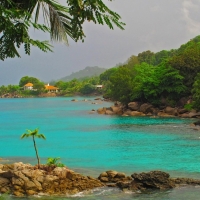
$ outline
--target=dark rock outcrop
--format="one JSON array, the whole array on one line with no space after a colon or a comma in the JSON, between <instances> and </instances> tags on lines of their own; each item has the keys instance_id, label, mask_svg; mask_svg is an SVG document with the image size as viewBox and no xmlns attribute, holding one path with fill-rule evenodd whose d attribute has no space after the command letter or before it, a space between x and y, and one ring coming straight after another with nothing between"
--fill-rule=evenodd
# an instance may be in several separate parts
<instances>
[{"instance_id":1,"label":"dark rock outcrop","mask_svg":"<svg viewBox=\"0 0 200 200\"><path fill-rule=\"evenodd\" d=\"M132 183L131 181L130 189L134 191L140 190L142 191L148 189L170 189L175 187L174 181L173 183L169 178L171 176L167 173L160 171L152 171L150 172L137 174L137 173L132 174L131 176L133 179Z\"/></svg>"},{"instance_id":2,"label":"dark rock outcrop","mask_svg":"<svg viewBox=\"0 0 200 200\"><path fill-rule=\"evenodd\" d=\"M170 189L184 185L200 185L200 180L198 180L187 178L170 178L170 176L168 173L160 171L152 171L148 172L136 173L132 174L131 177L126 176L124 173L120 173L115 171L107 171L102 173L101 173L98 179L104 183L108 186L113 187L117 187L121 189L122 190L130 190L136 192L141 191L139 192L144 192L147 190L166 190Z\"/></svg>"}]
</instances>

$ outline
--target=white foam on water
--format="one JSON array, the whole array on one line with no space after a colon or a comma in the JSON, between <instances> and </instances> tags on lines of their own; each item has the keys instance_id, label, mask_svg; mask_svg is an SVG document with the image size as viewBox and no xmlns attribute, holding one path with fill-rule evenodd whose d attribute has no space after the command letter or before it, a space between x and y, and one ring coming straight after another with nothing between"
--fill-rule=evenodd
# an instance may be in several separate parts
<instances>
[{"instance_id":1,"label":"white foam on water","mask_svg":"<svg viewBox=\"0 0 200 200\"><path fill-rule=\"evenodd\" d=\"M96 189L93 190L93 194L97 196L101 195L105 195L110 194L110 193L116 191L114 192L119 191L120 191L120 190L116 188L111 188L106 187L102 188Z\"/></svg>"},{"instance_id":2,"label":"white foam on water","mask_svg":"<svg viewBox=\"0 0 200 200\"><path fill-rule=\"evenodd\" d=\"M84 192L79 192L79 193L72 195L65 195L68 197L84 197L85 196Z\"/></svg>"},{"instance_id":3,"label":"white foam on water","mask_svg":"<svg viewBox=\"0 0 200 200\"><path fill-rule=\"evenodd\" d=\"M79 193L72 195L67 195L65 196L73 198L80 197L99 196L104 196L108 195L112 193L120 192L120 190L116 188L112 188L105 187L101 188L94 188L96 189L80 192Z\"/></svg>"}]
</instances>

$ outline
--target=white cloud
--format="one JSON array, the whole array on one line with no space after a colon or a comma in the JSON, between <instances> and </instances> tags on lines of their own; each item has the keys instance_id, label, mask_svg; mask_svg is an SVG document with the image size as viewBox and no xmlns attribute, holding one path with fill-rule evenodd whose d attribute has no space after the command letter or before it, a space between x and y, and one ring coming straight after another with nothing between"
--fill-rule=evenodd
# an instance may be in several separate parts
<instances>
[{"instance_id":1,"label":"white cloud","mask_svg":"<svg viewBox=\"0 0 200 200\"><path fill-rule=\"evenodd\" d=\"M182 9L184 21L186 22L186 25L187 29L189 32L194 34L197 35L200 33L200 22L195 19L195 15L197 15L199 11L200 7L200 5L199 1L187 0L183 0L182 5Z\"/></svg>"}]
</instances>

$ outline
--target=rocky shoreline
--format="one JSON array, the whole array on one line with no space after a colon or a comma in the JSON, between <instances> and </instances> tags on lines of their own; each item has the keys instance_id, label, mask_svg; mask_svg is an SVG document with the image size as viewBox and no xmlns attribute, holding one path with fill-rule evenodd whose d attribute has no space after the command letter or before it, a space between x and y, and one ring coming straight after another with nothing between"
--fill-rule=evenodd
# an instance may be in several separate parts
<instances>
[{"instance_id":1,"label":"rocky shoreline","mask_svg":"<svg viewBox=\"0 0 200 200\"><path fill-rule=\"evenodd\" d=\"M34 98L49 97L58 97L60 96L55 93L45 93L38 95L32 96L34 95L28 95L26 96L15 94L6 93L6 94L1 95L0 98Z\"/></svg>"},{"instance_id":2,"label":"rocky shoreline","mask_svg":"<svg viewBox=\"0 0 200 200\"><path fill-rule=\"evenodd\" d=\"M54 195L59 196L66 195L70 195L78 193L82 191L89 190L99 187L103 187L104 185L102 182L96 179L89 176L84 176L71 170L66 167L62 167L49 166L41 165L39 170L37 166L33 166L29 164L24 164L20 162L19 163L9 164L4 165L0 163L0 193L8 193L17 196L43 195Z\"/></svg>"},{"instance_id":3,"label":"rocky shoreline","mask_svg":"<svg viewBox=\"0 0 200 200\"><path fill-rule=\"evenodd\" d=\"M142 116L161 117L172 117L191 118L200 118L200 112L194 109L189 111L186 109L182 107L176 107L164 106L161 108L154 107L154 106L148 103L132 102L129 103L127 107L121 104L116 102L113 106L109 107L105 108L107 107L100 108L96 111L100 114L112 115L129 116Z\"/></svg>"},{"instance_id":4,"label":"rocky shoreline","mask_svg":"<svg viewBox=\"0 0 200 200\"><path fill-rule=\"evenodd\" d=\"M192 118L200 118L200 111L194 110L195 109L189 110L186 109L182 106L186 104L183 104L178 107L164 106L163 106L159 108L158 107L154 107L152 104L148 103L135 102L131 102L126 106L125 106L119 102L115 102L113 106L109 107L105 107L97 109L97 113L100 114L112 115L129 116L140 116L161 117L171 117ZM5 94L5 95L0 96L0 98L28 98L26 97L15 95ZM60 95L56 95L55 93L48 93L37 96L38 97L60 97ZM97 101L98 100L100 102L92 102L92 104L99 104L103 101L109 101L111 100L107 99L97 97L93 100ZM88 113L92 114L95 113L95 109L93 109ZM77 99L73 99L70 101L74 101L74 102L78 101ZM33 98L33 96L29 96L29 98ZM85 101L89 101L86 99L82 100Z\"/></svg>"},{"instance_id":5,"label":"rocky shoreline","mask_svg":"<svg viewBox=\"0 0 200 200\"><path fill-rule=\"evenodd\" d=\"M101 173L98 178L94 178L90 176L84 176L65 167L61 167L41 165L39 170L37 166L33 166L29 164L24 164L20 162L19 163L9 164L0 164L0 193L6 193L11 194L15 196L29 196L34 195L61 196L72 195L84 191L89 191L95 188L104 187L116 187L124 191L128 190L134 192L145 192L148 190L166 190L170 189L184 185L200 185L200 180L191 179L187 178L171 178L169 174L165 172L159 171L153 171L145 173L134 173L130 176L126 176L125 173L110 170L105 172Z\"/></svg>"}]
</instances>

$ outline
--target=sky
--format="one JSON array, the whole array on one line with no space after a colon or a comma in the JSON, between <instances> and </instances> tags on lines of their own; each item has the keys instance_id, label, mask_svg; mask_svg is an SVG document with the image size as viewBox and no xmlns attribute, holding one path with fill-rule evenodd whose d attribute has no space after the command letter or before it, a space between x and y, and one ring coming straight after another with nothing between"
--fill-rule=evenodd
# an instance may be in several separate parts
<instances>
[{"instance_id":1,"label":"sky","mask_svg":"<svg viewBox=\"0 0 200 200\"><path fill-rule=\"evenodd\" d=\"M23 49L20 52L21 58L10 58L0 62L0 85L18 84L21 77L26 76L32 76L46 82L53 80L57 80L79 70L83 69L88 66L98 66L104 68L109 68L113 67L117 64L126 62L131 55L137 55L142 52L148 50L155 52L165 49L165 50L176 49L182 44L200 34L200 0L111 0L113 1L104 0L105 4L111 9L117 12L122 17L122 21L126 23L125 30L120 30L116 26L114 30L110 30L107 26L97 25L87 21L84 25L84 32L86 36L84 43L80 42L76 43L69 39L69 46L59 43L53 43L53 52L45 53L36 48L32 48L30 56L24 54ZM30 34L34 37L41 40L48 40L50 36L45 34L31 30ZM65 2L64 0L59 1Z\"/></svg>"}]
</instances>

